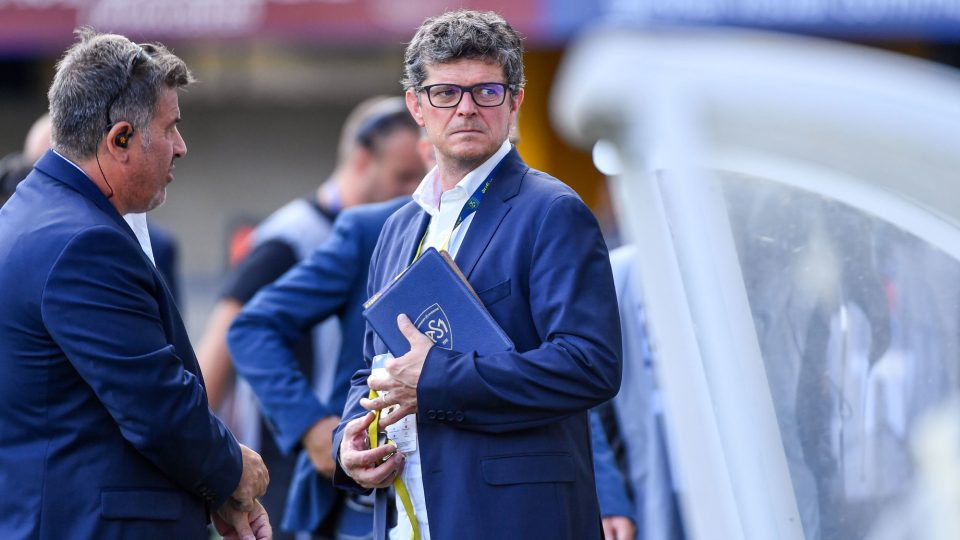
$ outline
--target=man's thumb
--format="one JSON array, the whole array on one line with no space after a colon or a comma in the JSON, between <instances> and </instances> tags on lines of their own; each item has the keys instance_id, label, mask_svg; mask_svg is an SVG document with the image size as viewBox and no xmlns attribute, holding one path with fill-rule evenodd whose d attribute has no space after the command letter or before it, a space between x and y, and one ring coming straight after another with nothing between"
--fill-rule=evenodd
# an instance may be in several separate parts
<instances>
[{"instance_id":1,"label":"man's thumb","mask_svg":"<svg viewBox=\"0 0 960 540\"><path fill-rule=\"evenodd\" d=\"M398 328L411 345L411 347L421 334L421 333L414 325L407 315L401 313L397 318Z\"/></svg>"},{"instance_id":2,"label":"man's thumb","mask_svg":"<svg viewBox=\"0 0 960 540\"><path fill-rule=\"evenodd\" d=\"M241 540L256 540L256 537L253 532L247 519L241 519L239 523L235 523L234 525L237 536Z\"/></svg>"}]
</instances>

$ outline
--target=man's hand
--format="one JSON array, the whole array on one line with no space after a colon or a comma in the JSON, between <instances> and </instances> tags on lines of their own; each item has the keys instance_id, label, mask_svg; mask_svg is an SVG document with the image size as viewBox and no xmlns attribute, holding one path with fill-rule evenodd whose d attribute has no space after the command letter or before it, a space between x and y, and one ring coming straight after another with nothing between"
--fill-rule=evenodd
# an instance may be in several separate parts
<instances>
[{"instance_id":1,"label":"man's hand","mask_svg":"<svg viewBox=\"0 0 960 540\"><path fill-rule=\"evenodd\" d=\"M241 444L241 448L243 469L240 481L231 497L227 502L237 510L245 512L253 512L259 505L255 498L263 496L269 483L269 474L259 454L247 447Z\"/></svg>"},{"instance_id":2,"label":"man's hand","mask_svg":"<svg viewBox=\"0 0 960 540\"><path fill-rule=\"evenodd\" d=\"M224 540L272 540L272 530L267 513L259 501L254 501L255 505L252 511L247 512L236 509L232 502L228 500L212 516L212 521L219 534L223 536Z\"/></svg>"},{"instance_id":3,"label":"man's hand","mask_svg":"<svg viewBox=\"0 0 960 540\"><path fill-rule=\"evenodd\" d=\"M602 523L605 540L634 540L636 533L636 528L632 520L624 516L608 516L602 518Z\"/></svg>"},{"instance_id":4,"label":"man's hand","mask_svg":"<svg viewBox=\"0 0 960 540\"><path fill-rule=\"evenodd\" d=\"M333 436L333 431L339 423L340 418L336 416L328 416L316 422L304 435L301 441L314 467L322 477L329 479L333 477L335 466L331 453Z\"/></svg>"},{"instance_id":5,"label":"man's hand","mask_svg":"<svg viewBox=\"0 0 960 540\"><path fill-rule=\"evenodd\" d=\"M410 344L411 350L401 357L387 360L383 372L376 371L368 377L368 386L379 393L379 397L373 400L361 399L360 405L370 411L384 409L393 405L398 405L379 418L379 427L384 428L417 411L417 387L426 356L435 343L417 329L405 314L399 314L398 319L398 327Z\"/></svg>"},{"instance_id":6,"label":"man's hand","mask_svg":"<svg viewBox=\"0 0 960 540\"><path fill-rule=\"evenodd\" d=\"M391 444L387 444L371 449L367 430L375 416L373 412L369 412L364 416L351 421L345 426L339 450L339 459L341 467L356 483L367 489L388 487L401 472L406 458Z\"/></svg>"}]
</instances>

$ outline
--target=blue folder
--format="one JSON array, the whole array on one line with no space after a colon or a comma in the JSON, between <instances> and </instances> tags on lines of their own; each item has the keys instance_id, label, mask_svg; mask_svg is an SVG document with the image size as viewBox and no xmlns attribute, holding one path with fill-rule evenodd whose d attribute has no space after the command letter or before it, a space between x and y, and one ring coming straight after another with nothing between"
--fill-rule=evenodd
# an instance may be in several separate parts
<instances>
[{"instance_id":1,"label":"blue folder","mask_svg":"<svg viewBox=\"0 0 960 540\"><path fill-rule=\"evenodd\" d=\"M447 252L429 248L400 275L364 304L363 316L396 358L410 351L409 343L397 327L397 316L404 312L420 331L432 339L438 347L462 353L476 352L479 356L514 349L512 341L487 311L467 280Z\"/></svg>"}]
</instances>

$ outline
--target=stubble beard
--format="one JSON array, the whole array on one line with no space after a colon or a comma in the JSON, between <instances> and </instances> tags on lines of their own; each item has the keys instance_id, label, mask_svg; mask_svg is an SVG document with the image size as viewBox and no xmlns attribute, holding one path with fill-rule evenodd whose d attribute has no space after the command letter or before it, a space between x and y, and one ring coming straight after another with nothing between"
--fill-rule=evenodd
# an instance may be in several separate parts
<instances>
[{"instance_id":1,"label":"stubble beard","mask_svg":"<svg viewBox=\"0 0 960 540\"><path fill-rule=\"evenodd\" d=\"M148 212L153 210L161 206L165 203L166 197L166 186L163 186L154 196L149 203L148 208L144 211Z\"/></svg>"}]
</instances>

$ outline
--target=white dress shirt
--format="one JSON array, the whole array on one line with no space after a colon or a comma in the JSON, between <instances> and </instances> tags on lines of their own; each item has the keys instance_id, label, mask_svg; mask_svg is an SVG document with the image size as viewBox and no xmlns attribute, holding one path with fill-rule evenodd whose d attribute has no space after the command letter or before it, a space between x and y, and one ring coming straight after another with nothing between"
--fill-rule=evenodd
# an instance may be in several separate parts
<instances>
[{"instance_id":1,"label":"white dress shirt","mask_svg":"<svg viewBox=\"0 0 960 540\"><path fill-rule=\"evenodd\" d=\"M454 231L453 227L465 203L484 181L490 173L509 152L513 145L505 140L501 147L485 162L462 178L453 188L444 192L436 167L429 172L412 195L413 200L431 216L421 250L433 247L439 250L446 244L446 249L451 257L455 257L476 212L471 213ZM418 442L415 450L405 453L406 462L401 475L409 494L419 524L420 536L423 540L430 540ZM398 515L397 526L388 531L390 540L411 540L412 528L401 501L397 497L396 504ZM397 423L407 423L416 435L416 422L413 414Z\"/></svg>"},{"instance_id":2,"label":"white dress shirt","mask_svg":"<svg viewBox=\"0 0 960 540\"><path fill-rule=\"evenodd\" d=\"M154 255L152 250L152 246L149 235L148 227L145 213L132 213L123 215L123 217L135 234L142 249L149 259L155 264Z\"/></svg>"}]
</instances>

